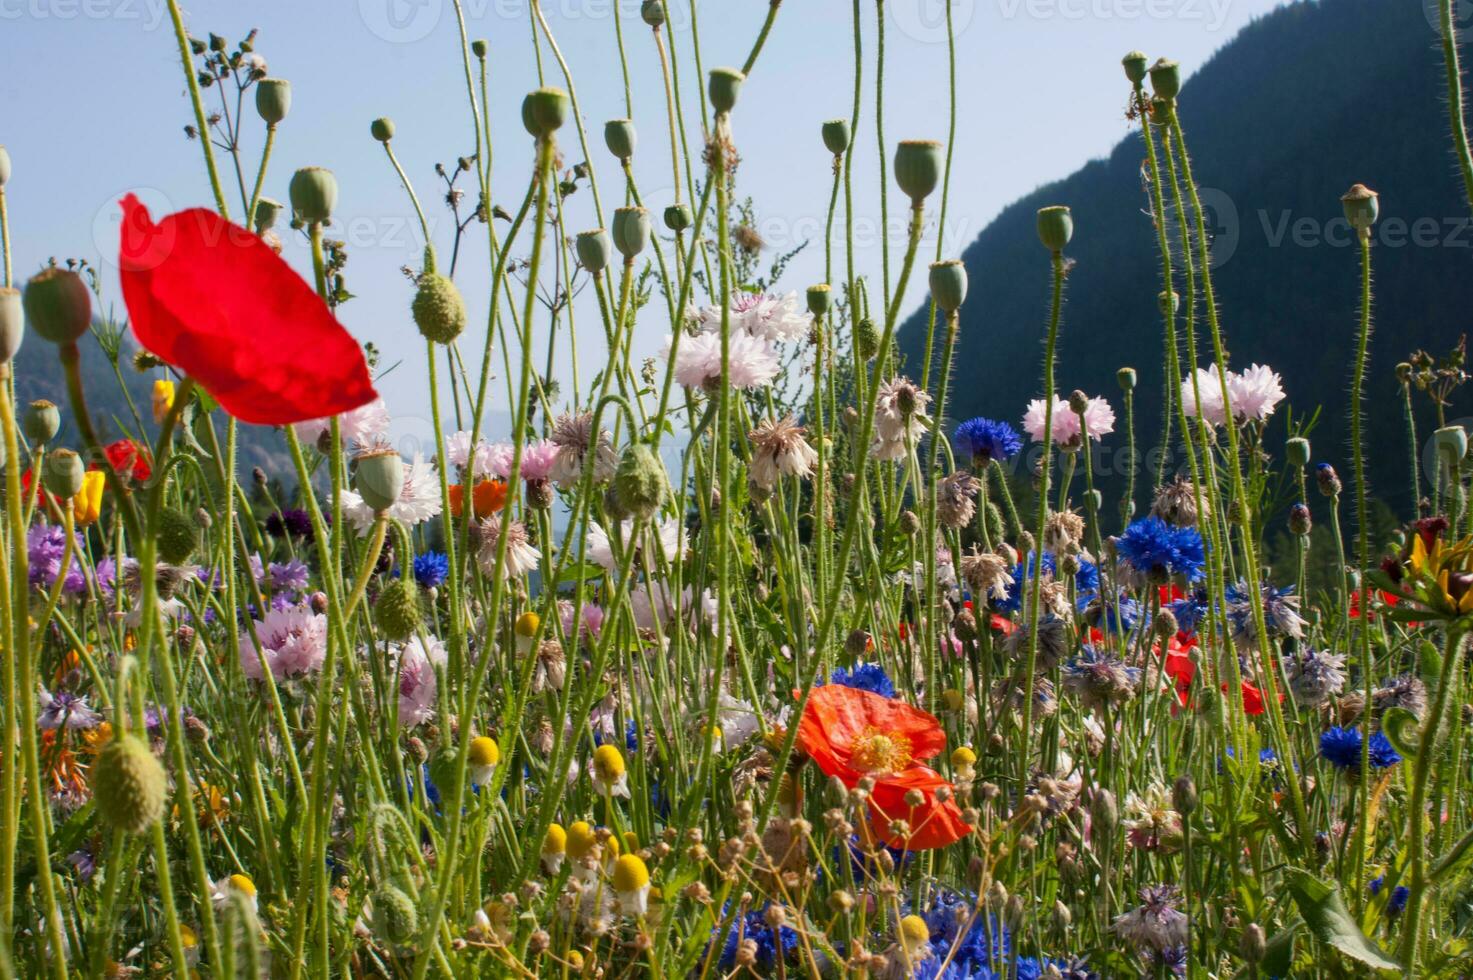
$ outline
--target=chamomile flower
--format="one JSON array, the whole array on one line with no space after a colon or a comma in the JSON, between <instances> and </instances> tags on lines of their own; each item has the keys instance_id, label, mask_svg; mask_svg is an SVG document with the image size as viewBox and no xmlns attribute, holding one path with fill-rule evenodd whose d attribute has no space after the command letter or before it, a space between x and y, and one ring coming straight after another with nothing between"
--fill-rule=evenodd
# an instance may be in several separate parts
<instances>
[{"instance_id":1,"label":"chamomile flower","mask_svg":"<svg viewBox=\"0 0 1473 980\"><path fill-rule=\"evenodd\" d=\"M243 897L253 911L257 909L257 890L252 879L244 873L235 873L212 883L212 902L217 911L221 911L237 896Z\"/></svg>"},{"instance_id":2,"label":"chamomile flower","mask_svg":"<svg viewBox=\"0 0 1473 980\"><path fill-rule=\"evenodd\" d=\"M540 617L534 611L527 611L519 616L514 625L517 652L524 655L531 650L533 641L540 626Z\"/></svg>"},{"instance_id":3,"label":"chamomile flower","mask_svg":"<svg viewBox=\"0 0 1473 980\"><path fill-rule=\"evenodd\" d=\"M472 740L468 749L468 772L474 785L483 786L488 785L500 758L499 746L495 740L487 736L478 736Z\"/></svg>"},{"instance_id":4,"label":"chamomile flower","mask_svg":"<svg viewBox=\"0 0 1473 980\"><path fill-rule=\"evenodd\" d=\"M548 826L541 846L540 861L545 873L555 876L559 873L568 851L569 837L568 832L559 824L553 823Z\"/></svg>"},{"instance_id":5,"label":"chamomile flower","mask_svg":"<svg viewBox=\"0 0 1473 980\"><path fill-rule=\"evenodd\" d=\"M648 898L650 890L650 876L646 864L637 854L627 853L618 857L614 862L612 877L613 888L620 908L626 915L643 916L648 912Z\"/></svg>"},{"instance_id":6,"label":"chamomile flower","mask_svg":"<svg viewBox=\"0 0 1473 980\"><path fill-rule=\"evenodd\" d=\"M590 771L590 777L597 789L606 796L620 796L628 799L630 795L628 786L626 764L617 746L607 742L595 750Z\"/></svg>"}]
</instances>

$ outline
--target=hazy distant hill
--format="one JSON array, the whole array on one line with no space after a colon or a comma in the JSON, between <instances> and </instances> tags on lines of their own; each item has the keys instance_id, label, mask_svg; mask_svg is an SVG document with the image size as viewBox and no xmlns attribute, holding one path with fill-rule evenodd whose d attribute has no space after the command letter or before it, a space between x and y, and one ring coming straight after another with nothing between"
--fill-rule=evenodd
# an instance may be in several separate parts
<instances>
[{"instance_id":1,"label":"hazy distant hill","mask_svg":"<svg viewBox=\"0 0 1473 980\"><path fill-rule=\"evenodd\" d=\"M1325 225L1342 214L1338 196L1358 180L1380 192L1381 218L1374 255L1376 324L1367 394L1372 491L1403 507L1410 496L1402 415L1392 367L1418 347L1437 352L1452 346L1473 320L1473 232L1447 133L1444 79L1437 34L1416 0L1322 0L1292 4L1256 20L1192 75L1181 96L1181 112L1199 183L1217 222L1215 286L1234 367L1262 361L1281 371L1295 411L1321 404L1326 410L1314 439L1315 455L1347 470L1345 400L1358 302L1358 255L1350 240ZM1041 351L1048 291L1048 260L1034 233L1036 208L1065 203L1074 210L1075 227L1057 376L1062 395L1077 387L1122 403L1114 374L1124 364L1139 370L1137 433L1143 448L1153 445L1160 432L1163 340L1156 306L1160 269L1142 176L1144 146L1136 130L1108 155L1010 205L963 253L970 276L949 416L953 421L981 413L1018 422L1028 399L1039 396L1041 358L1019 369ZM1124 107L1129 87L1112 52L1100 52L1099 64L1077 66L1089 84L1115 84ZM927 327L924 310L904 326L899 341L916 373ZM1435 422L1424 400L1419 433L1425 441Z\"/></svg>"}]
</instances>

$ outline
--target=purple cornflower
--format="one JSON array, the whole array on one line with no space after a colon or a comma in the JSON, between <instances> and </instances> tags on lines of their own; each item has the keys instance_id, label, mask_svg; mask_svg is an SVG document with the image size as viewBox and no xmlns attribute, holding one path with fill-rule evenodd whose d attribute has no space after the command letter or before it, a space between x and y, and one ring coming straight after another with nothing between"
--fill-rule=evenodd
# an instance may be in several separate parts
<instances>
[{"instance_id":1,"label":"purple cornflower","mask_svg":"<svg viewBox=\"0 0 1473 980\"><path fill-rule=\"evenodd\" d=\"M29 580L32 585L44 589L51 589L61 571L62 558L65 550L65 530L57 525L36 525L27 531L27 541L29 568ZM67 593L80 593L86 589L85 575L74 553L66 572L63 588ZM76 549L80 550L84 544L79 534L76 540Z\"/></svg>"}]
</instances>

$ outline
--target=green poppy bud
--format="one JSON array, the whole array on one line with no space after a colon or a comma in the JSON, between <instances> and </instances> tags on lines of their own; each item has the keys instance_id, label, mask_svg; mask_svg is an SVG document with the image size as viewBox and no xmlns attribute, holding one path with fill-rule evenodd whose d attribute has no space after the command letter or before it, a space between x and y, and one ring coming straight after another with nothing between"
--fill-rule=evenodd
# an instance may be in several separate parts
<instances>
[{"instance_id":1,"label":"green poppy bud","mask_svg":"<svg viewBox=\"0 0 1473 980\"><path fill-rule=\"evenodd\" d=\"M99 754L91 774L92 790L97 812L110 827L134 835L143 834L164 815L168 793L167 779L163 768L143 740L131 734L123 733L117 735L107 743Z\"/></svg>"},{"instance_id":2,"label":"green poppy bud","mask_svg":"<svg viewBox=\"0 0 1473 980\"><path fill-rule=\"evenodd\" d=\"M689 206L682 204L675 204L667 207L664 211L664 222L667 228L678 233L693 225L693 216Z\"/></svg>"},{"instance_id":3,"label":"green poppy bud","mask_svg":"<svg viewBox=\"0 0 1473 980\"><path fill-rule=\"evenodd\" d=\"M1434 434L1434 440L1440 452L1455 462L1462 459L1466 455L1468 446L1468 439L1466 430L1461 425L1451 425L1436 430Z\"/></svg>"},{"instance_id":4,"label":"green poppy bud","mask_svg":"<svg viewBox=\"0 0 1473 980\"><path fill-rule=\"evenodd\" d=\"M423 337L436 343L449 344L459 336L466 326L467 316L462 297L454 283L448 278L437 273L428 272L421 276L411 309L413 318Z\"/></svg>"},{"instance_id":5,"label":"green poppy bud","mask_svg":"<svg viewBox=\"0 0 1473 980\"><path fill-rule=\"evenodd\" d=\"M1295 437L1287 440L1285 445L1286 451L1286 457L1291 466L1302 467L1308 465L1311 457L1311 445L1308 439L1301 437Z\"/></svg>"},{"instance_id":6,"label":"green poppy bud","mask_svg":"<svg viewBox=\"0 0 1473 980\"><path fill-rule=\"evenodd\" d=\"M823 317L828 311L831 304L831 288L827 283L809 286L806 294L808 310L816 317Z\"/></svg>"},{"instance_id":7,"label":"green poppy bud","mask_svg":"<svg viewBox=\"0 0 1473 980\"><path fill-rule=\"evenodd\" d=\"M647 210L641 207L616 208L612 224L612 237L614 245L625 258L632 261L648 244L651 228Z\"/></svg>"},{"instance_id":8,"label":"green poppy bud","mask_svg":"<svg viewBox=\"0 0 1473 980\"><path fill-rule=\"evenodd\" d=\"M192 518L180 511L172 508L165 508L159 513L158 541L158 555L164 562L174 565L184 564L194 552L198 544L199 534L199 527Z\"/></svg>"},{"instance_id":9,"label":"green poppy bud","mask_svg":"<svg viewBox=\"0 0 1473 980\"><path fill-rule=\"evenodd\" d=\"M1145 78L1148 71L1148 60L1146 55L1139 51L1132 51L1123 57L1122 64L1127 78L1132 84L1139 85Z\"/></svg>"},{"instance_id":10,"label":"green poppy bud","mask_svg":"<svg viewBox=\"0 0 1473 980\"><path fill-rule=\"evenodd\" d=\"M664 465L651 447L642 443L634 443L626 448L620 459L613 482L614 495L620 510L632 516L646 520L654 516L663 502L668 478Z\"/></svg>"},{"instance_id":11,"label":"green poppy bud","mask_svg":"<svg viewBox=\"0 0 1473 980\"><path fill-rule=\"evenodd\" d=\"M525 128L533 137L546 138L551 136L565 123L570 103L568 94L563 89L552 87L545 87L534 90L525 97L522 106L522 117Z\"/></svg>"},{"instance_id":12,"label":"green poppy bud","mask_svg":"<svg viewBox=\"0 0 1473 980\"><path fill-rule=\"evenodd\" d=\"M295 215L307 224L328 222L337 203L338 187L333 171L320 167L307 167L296 170L289 184L289 199Z\"/></svg>"},{"instance_id":13,"label":"green poppy bud","mask_svg":"<svg viewBox=\"0 0 1473 980\"><path fill-rule=\"evenodd\" d=\"M1130 367L1123 367L1117 370L1117 382L1122 391L1128 392L1135 390L1137 383L1137 373L1135 369Z\"/></svg>"},{"instance_id":14,"label":"green poppy bud","mask_svg":"<svg viewBox=\"0 0 1473 980\"><path fill-rule=\"evenodd\" d=\"M91 319L91 294L81 276L71 270L56 266L50 266L29 280L23 293L23 307L26 318L34 330L45 339L57 345L71 345L89 330Z\"/></svg>"},{"instance_id":15,"label":"green poppy bud","mask_svg":"<svg viewBox=\"0 0 1473 980\"><path fill-rule=\"evenodd\" d=\"M373 120L370 125L370 130L372 138L382 143L387 143L394 138L396 130L394 122L389 117L380 117Z\"/></svg>"},{"instance_id":16,"label":"green poppy bud","mask_svg":"<svg viewBox=\"0 0 1473 980\"><path fill-rule=\"evenodd\" d=\"M1341 198L1342 207L1347 220L1358 232L1366 233L1377 219L1379 209L1378 194L1362 184L1356 183Z\"/></svg>"},{"instance_id":17,"label":"green poppy bud","mask_svg":"<svg viewBox=\"0 0 1473 980\"><path fill-rule=\"evenodd\" d=\"M611 154L623 162L629 160L633 155L637 140L636 133L632 120L626 119L616 119L606 122L604 130L605 143Z\"/></svg>"},{"instance_id":18,"label":"green poppy bud","mask_svg":"<svg viewBox=\"0 0 1473 980\"><path fill-rule=\"evenodd\" d=\"M8 182L10 178L12 170L11 160L8 151L4 145L0 145L0 188L3 188Z\"/></svg>"},{"instance_id":19,"label":"green poppy bud","mask_svg":"<svg viewBox=\"0 0 1473 980\"><path fill-rule=\"evenodd\" d=\"M933 192L939 181L941 170L941 145L938 141L920 140L900 141L897 147L894 162L895 177L902 190L910 197L913 207L919 207L926 197Z\"/></svg>"},{"instance_id":20,"label":"green poppy bud","mask_svg":"<svg viewBox=\"0 0 1473 980\"><path fill-rule=\"evenodd\" d=\"M280 123L289 113L291 105L291 86L288 80L275 78L267 78L256 82L256 106L258 113L270 128Z\"/></svg>"},{"instance_id":21,"label":"green poppy bud","mask_svg":"<svg viewBox=\"0 0 1473 980\"><path fill-rule=\"evenodd\" d=\"M1091 812L1093 827L1104 839L1108 840L1118 823L1118 806L1116 798L1113 792L1104 788L1096 788L1091 803Z\"/></svg>"},{"instance_id":22,"label":"green poppy bud","mask_svg":"<svg viewBox=\"0 0 1473 980\"><path fill-rule=\"evenodd\" d=\"M833 119L822 123L821 132L824 145L833 156L841 156L847 151L851 138L849 121L845 119Z\"/></svg>"},{"instance_id":23,"label":"green poppy bud","mask_svg":"<svg viewBox=\"0 0 1473 980\"><path fill-rule=\"evenodd\" d=\"M649 27L656 28L662 26L666 18L666 12L662 0L644 0L641 6L640 13L641 18Z\"/></svg>"},{"instance_id":24,"label":"green poppy bud","mask_svg":"<svg viewBox=\"0 0 1473 980\"><path fill-rule=\"evenodd\" d=\"M575 251L579 261L585 269L596 275L601 273L610 264L612 253L612 242L603 228L578 233L575 240Z\"/></svg>"},{"instance_id":25,"label":"green poppy bud","mask_svg":"<svg viewBox=\"0 0 1473 980\"><path fill-rule=\"evenodd\" d=\"M283 209L283 205L278 201L265 197L261 197L257 201L253 219L254 229L259 236L274 227L279 215Z\"/></svg>"},{"instance_id":26,"label":"green poppy bud","mask_svg":"<svg viewBox=\"0 0 1473 980\"><path fill-rule=\"evenodd\" d=\"M1060 253L1071 241L1073 229L1072 216L1069 207L1056 205L1039 209L1037 213L1037 230L1040 240L1050 252Z\"/></svg>"},{"instance_id":27,"label":"green poppy bud","mask_svg":"<svg viewBox=\"0 0 1473 980\"><path fill-rule=\"evenodd\" d=\"M419 590L411 577L401 573L401 577L388 584L380 594L373 607L374 622L380 631L389 639L395 641L404 641L417 631L421 622L421 614Z\"/></svg>"},{"instance_id":28,"label":"green poppy bud","mask_svg":"<svg viewBox=\"0 0 1473 980\"><path fill-rule=\"evenodd\" d=\"M710 100L718 115L729 113L736 104L745 75L739 70L732 68L715 68L709 73L708 92Z\"/></svg>"},{"instance_id":29,"label":"green poppy bud","mask_svg":"<svg viewBox=\"0 0 1473 980\"><path fill-rule=\"evenodd\" d=\"M863 317L857 321L855 326L854 343L854 350L862 360L869 360L875 357L878 351L881 334L875 322L870 317Z\"/></svg>"},{"instance_id":30,"label":"green poppy bud","mask_svg":"<svg viewBox=\"0 0 1473 980\"><path fill-rule=\"evenodd\" d=\"M7 368L17 352L22 342L24 334L24 318L21 294L18 289L7 287L0 287L0 374Z\"/></svg>"},{"instance_id":31,"label":"green poppy bud","mask_svg":"<svg viewBox=\"0 0 1473 980\"><path fill-rule=\"evenodd\" d=\"M1149 72L1153 93L1157 97L1168 102L1174 101L1180 92L1181 84L1180 68L1178 63L1166 58L1161 58L1150 67Z\"/></svg>"},{"instance_id":32,"label":"green poppy bud","mask_svg":"<svg viewBox=\"0 0 1473 980\"><path fill-rule=\"evenodd\" d=\"M356 461L355 487L365 503L376 513L384 512L398 501L404 485L404 466L402 458L396 450L382 450L359 456Z\"/></svg>"},{"instance_id":33,"label":"green poppy bud","mask_svg":"<svg viewBox=\"0 0 1473 980\"><path fill-rule=\"evenodd\" d=\"M959 310L966 298L968 286L968 278L965 266L961 260L954 259L931 264L929 272L929 283L932 299L940 310L949 314Z\"/></svg>"},{"instance_id":34,"label":"green poppy bud","mask_svg":"<svg viewBox=\"0 0 1473 980\"><path fill-rule=\"evenodd\" d=\"M27 437L33 445L42 445L51 442L56 436L60 428L60 413L58 407L49 400L39 399L28 404L23 420L23 428Z\"/></svg>"},{"instance_id":35,"label":"green poppy bud","mask_svg":"<svg viewBox=\"0 0 1473 980\"><path fill-rule=\"evenodd\" d=\"M373 897L374 920L378 932L393 945L401 945L411 942L418 932L419 918L417 909L411 897L402 889L392 884L385 884L376 891Z\"/></svg>"},{"instance_id":36,"label":"green poppy bud","mask_svg":"<svg viewBox=\"0 0 1473 980\"><path fill-rule=\"evenodd\" d=\"M471 42L471 48L472 52L477 59L483 59L487 56L488 50L488 42L484 39L476 39Z\"/></svg>"},{"instance_id":37,"label":"green poppy bud","mask_svg":"<svg viewBox=\"0 0 1473 980\"><path fill-rule=\"evenodd\" d=\"M84 483L85 471L81 458L74 452L68 449L56 449L46 455L44 462L44 472L46 485L54 495L64 500L72 498L81 492Z\"/></svg>"}]
</instances>

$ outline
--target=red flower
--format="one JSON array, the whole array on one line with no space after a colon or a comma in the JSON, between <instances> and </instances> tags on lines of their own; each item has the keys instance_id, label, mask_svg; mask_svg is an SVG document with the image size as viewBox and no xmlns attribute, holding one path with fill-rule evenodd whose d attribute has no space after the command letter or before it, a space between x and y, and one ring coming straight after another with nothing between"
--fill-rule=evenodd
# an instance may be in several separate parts
<instances>
[{"instance_id":1,"label":"red flower","mask_svg":"<svg viewBox=\"0 0 1473 980\"><path fill-rule=\"evenodd\" d=\"M1181 633L1169 640L1164 667L1166 674L1174 680L1179 704L1184 707L1190 705L1190 689L1195 676L1196 666L1190 655L1190 649L1196 645L1195 637L1183 642ZM1249 715L1258 715L1264 712L1264 700L1260 690L1245 680L1240 683L1245 713ZM1225 682L1220 688L1225 694L1228 686Z\"/></svg>"},{"instance_id":2,"label":"red flower","mask_svg":"<svg viewBox=\"0 0 1473 980\"><path fill-rule=\"evenodd\" d=\"M937 791L950 785L938 772L920 763L940 753L947 739L935 717L903 702L839 684L814 689L799 724L798 742L826 775L836 776L851 788L866 776L875 782L870 799L870 824L876 838L893 847L920 850L943 847L966 836L972 829L962 820L960 810L952 800L939 801ZM911 831L907 836L891 835L890 823L905 819ZM911 807L904 799L912 790L921 793L921 804Z\"/></svg>"},{"instance_id":3,"label":"red flower","mask_svg":"<svg viewBox=\"0 0 1473 980\"><path fill-rule=\"evenodd\" d=\"M145 207L131 193L124 198L120 256L122 290L136 338L146 349L196 379L232 415L248 423L280 425L335 415L362 406L376 397L361 350L309 285L259 237L205 209L188 209L154 223Z\"/></svg>"},{"instance_id":4,"label":"red flower","mask_svg":"<svg viewBox=\"0 0 1473 980\"><path fill-rule=\"evenodd\" d=\"M139 482L145 482L152 476L151 455L148 450L132 440L124 438L109 444L103 450L109 463L120 478L124 480L132 479Z\"/></svg>"}]
</instances>

